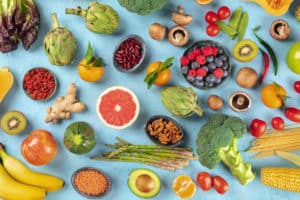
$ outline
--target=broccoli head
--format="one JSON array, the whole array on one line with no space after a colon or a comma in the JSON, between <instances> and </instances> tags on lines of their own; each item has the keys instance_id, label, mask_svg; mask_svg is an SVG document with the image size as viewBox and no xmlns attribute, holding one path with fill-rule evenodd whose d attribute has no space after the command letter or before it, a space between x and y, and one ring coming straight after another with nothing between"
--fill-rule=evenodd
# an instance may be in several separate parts
<instances>
[{"instance_id":1,"label":"broccoli head","mask_svg":"<svg viewBox=\"0 0 300 200\"><path fill-rule=\"evenodd\" d=\"M242 137L247 131L246 124L240 118L226 115L222 114L216 114L210 117L205 125L203 125L199 132L197 140L197 152L199 156L199 160L201 164L211 169L215 167L215 165L222 161L231 171L232 174L238 179L240 183L244 185L248 183L254 179L255 175L251 169L251 164L247 163L244 163L240 153L237 148L237 144L238 138Z\"/></svg>"}]
</instances>

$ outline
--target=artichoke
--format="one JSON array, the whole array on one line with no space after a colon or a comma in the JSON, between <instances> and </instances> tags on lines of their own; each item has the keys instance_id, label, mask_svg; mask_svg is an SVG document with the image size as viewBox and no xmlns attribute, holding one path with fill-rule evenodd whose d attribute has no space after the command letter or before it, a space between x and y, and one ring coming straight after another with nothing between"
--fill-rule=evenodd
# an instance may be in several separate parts
<instances>
[{"instance_id":1,"label":"artichoke","mask_svg":"<svg viewBox=\"0 0 300 200\"><path fill-rule=\"evenodd\" d=\"M111 34L117 30L119 26L119 16L118 14L112 7L105 4L101 4L97 2L91 2L88 7L87 10L83 10L80 6L74 9L70 8L66 8L65 10L66 14L71 14L78 15L84 18L88 29L93 32L103 34Z\"/></svg>"},{"instance_id":2,"label":"artichoke","mask_svg":"<svg viewBox=\"0 0 300 200\"><path fill-rule=\"evenodd\" d=\"M194 114L195 113L202 117L203 113L203 112L201 108L199 107L198 102L198 97L194 90L191 88L186 88L182 86L170 86L161 91L161 99L162 103L166 108L169 112L171 112L173 116L178 117L188 117Z\"/></svg>"},{"instance_id":3,"label":"artichoke","mask_svg":"<svg viewBox=\"0 0 300 200\"><path fill-rule=\"evenodd\" d=\"M56 13L51 14L53 24L51 29L46 35L44 39L44 48L49 60L51 64L59 66L62 66L70 63L75 55L77 47L76 44L76 39L71 32L64 27L60 26L57 17Z\"/></svg>"},{"instance_id":4,"label":"artichoke","mask_svg":"<svg viewBox=\"0 0 300 200\"><path fill-rule=\"evenodd\" d=\"M19 40L23 43L23 47L28 50L30 46L37 38L40 19L39 12L35 3L33 0L1 0L0 3L0 52L4 53L15 50L18 46Z\"/></svg>"}]
</instances>

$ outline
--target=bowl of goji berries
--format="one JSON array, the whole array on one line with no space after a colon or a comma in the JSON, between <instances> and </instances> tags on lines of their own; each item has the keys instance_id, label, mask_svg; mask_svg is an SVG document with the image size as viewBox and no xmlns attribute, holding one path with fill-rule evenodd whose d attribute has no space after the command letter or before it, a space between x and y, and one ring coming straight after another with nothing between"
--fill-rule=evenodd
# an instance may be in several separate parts
<instances>
[{"instance_id":1,"label":"bowl of goji berries","mask_svg":"<svg viewBox=\"0 0 300 200\"><path fill-rule=\"evenodd\" d=\"M201 89L207 89L214 88L218 86L230 75L231 69L231 63L229 54L227 50L220 44L214 41L208 40L205 40L196 42L189 46L180 59L181 67L181 72L187 82L188 82L195 87Z\"/></svg>"},{"instance_id":2,"label":"bowl of goji berries","mask_svg":"<svg viewBox=\"0 0 300 200\"><path fill-rule=\"evenodd\" d=\"M146 48L144 40L139 36L134 34L130 35L129 35L121 40L115 49L113 56L113 62L115 67L118 71L125 72L132 72L139 68L142 64L145 58L146 54Z\"/></svg>"},{"instance_id":3,"label":"bowl of goji berries","mask_svg":"<svg viewBox=\"0 0 300 200\"><path fill-rule=\"evenodd\" d=\"M53 73L47 69L42 67L35 67L37 68L33 68L26 72L23 79L23 88L25 92L31 99L40 101L44 101L50 99L54 94L56 90L57 86L57 81Z\"/></svg>"}]
</instances>

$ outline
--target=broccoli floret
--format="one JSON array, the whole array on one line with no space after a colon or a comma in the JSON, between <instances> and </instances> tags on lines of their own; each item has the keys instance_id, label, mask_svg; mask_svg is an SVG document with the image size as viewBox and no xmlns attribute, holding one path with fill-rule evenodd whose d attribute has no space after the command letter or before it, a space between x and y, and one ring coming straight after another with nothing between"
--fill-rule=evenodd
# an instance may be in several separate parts
<instances>
[{"instance_id":1,"label":"broccoli floret","mask_svg":"<svg viewBox=\"0 0 300 200\"><path fill-rule=\"evenodd\" d=\"M199 160L201 164L211 169L215 167L221 161L230 169L232 174L237 178L240 183L244 185L248 183L254 179L255 175L251 169L251 164L247 163L244 163L240 153L237 148L237 144L238 138L242 137L247 131L246 124L240 118L226 115L222 114L215 114L210 118L205 125L203 125L199 132L197 140L197 151L199 156Z\"/></svg>"}]
</instances>

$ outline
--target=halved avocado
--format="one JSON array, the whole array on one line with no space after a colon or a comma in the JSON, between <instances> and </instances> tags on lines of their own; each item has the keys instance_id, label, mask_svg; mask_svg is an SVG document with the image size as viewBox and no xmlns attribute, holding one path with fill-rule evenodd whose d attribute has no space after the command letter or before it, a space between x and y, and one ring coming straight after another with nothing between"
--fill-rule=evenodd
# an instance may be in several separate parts
<instances>
[{"instance_id":1,"label":"halved avocado","mask_svg":"<svg viewBox=\"0 0 300 200\"><path fill-rule=\"evenodd\" d=\"M161 182L159 177L156 173L151 170L143 168L139 168L132 170L129 175L128 184L130 190L136 195L143 198L150 198L156 196L160 191L161 186Z\"/></svg>"}]
</instances>

